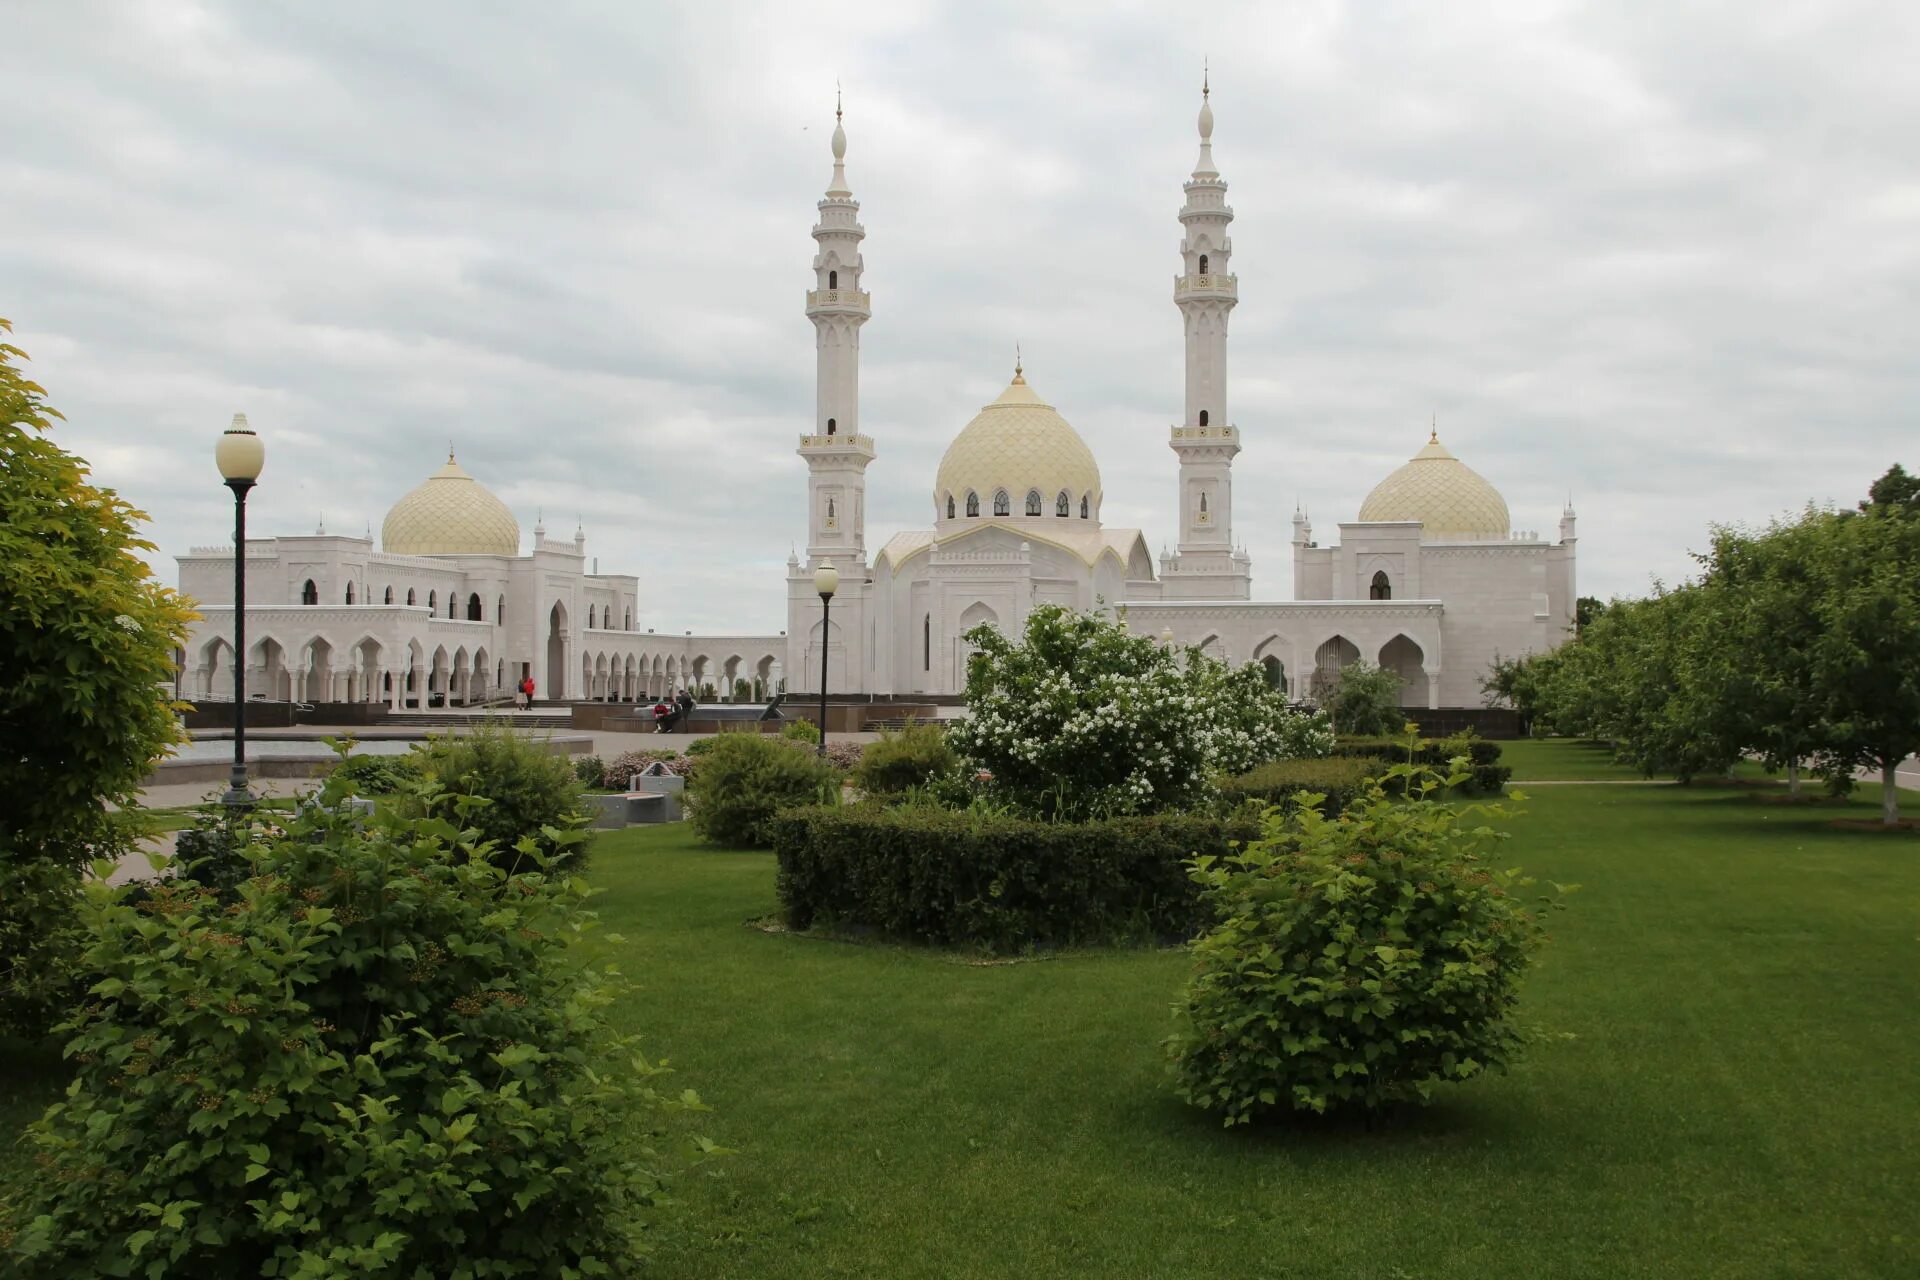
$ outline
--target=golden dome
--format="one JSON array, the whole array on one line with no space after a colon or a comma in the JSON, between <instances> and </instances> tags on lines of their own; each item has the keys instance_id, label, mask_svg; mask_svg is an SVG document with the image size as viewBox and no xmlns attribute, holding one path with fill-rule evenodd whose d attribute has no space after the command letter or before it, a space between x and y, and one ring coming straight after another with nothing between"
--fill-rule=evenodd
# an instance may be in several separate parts
<instances>
[{"instance_id":1,"label":"golden dome","mask_svg":"<svg viewBox=\"0 0 1920 1280\"><path fill-rule=\"evenodd\" d=\"M952 441L938 468L934 498L937 518L944 518L947 499L951 495L958 517L964 519L968 492L978 494L981 516L992 516L995 491L1006 491L1011 514L1024 516L1028 491L1039 491L1044 515L1053 517L1058 493L1067 492L1072 516L1078 517L1083 497L1088 501L1090 513L1096 513L1101 500L1100 474L1092 453L1076 431L1051 406L1043 402L1017 371L1011 385L993 402L982 409Z\"/></svg>"},{"instance_id":2,"label":"golden dome","mask_svg":"<svg viewBox=\"0 0 1920 1280\"><path fill-rule=\"evenodd\" d=\"M382 542L385 552L414 555L479 554L517 556L520 544L519 527L506 505L461 468L450 453L446 464L394 505L383 521Z\"/></svg>"},{"instance_id":3,"label":"golden dome","mask_svg":"<svg viewBox=\"0 0 1920 1280\"><path fill-rule=\"evenodd\" d=\"M1381 481L1365 499L1359 513L1359 521L1418 521L1423 525L1422 536L1428 540L1506 540L1510 532L1510 515L1504 499L1490 483L1452 455L1434 436L1412 459Z\"/></svg>"}]
</instances>

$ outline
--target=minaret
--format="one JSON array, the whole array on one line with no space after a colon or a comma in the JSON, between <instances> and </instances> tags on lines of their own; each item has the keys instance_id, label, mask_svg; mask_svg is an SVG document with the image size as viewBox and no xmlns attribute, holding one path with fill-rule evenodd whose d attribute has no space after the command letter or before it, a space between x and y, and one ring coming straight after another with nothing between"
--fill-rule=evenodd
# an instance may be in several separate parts
<instances>
[{"instance_id":1,"label":"minaret","mask_svg":"<svg viewBox=\"0 0 1920 1280\"><path fill-rule=\"evenodd\" d=\"M1196 167L1184 187L1186 202L1178 215L1185 231L1181 246L1183 272L1175 277L1174 299L1182 314L1185 334L1185 415L1183 424L1172 428L1170 445L1180 458L1177 553L1164 577L1168 596L1246 599L1250 593L1250 560L1233 545L1231 462L1240 450L1239 435L1229 415L1227 401L1227 343L1229 314L1237 302L1237 278L1229 272L1232 244L1227 232L1234 213L1225 201L1227 187L1214 164L1210 146L1214 122L1209 85L1203 77L1203 103L1198 120L1200 150Z\"/></svg>"},{"instance_id":2,"label":"minaret","mask_svg":"<svg viewBox=\"0 0 1920 1280\"><path fill-rule=\"evenodd\" d=\"M833 169L830 185L818 204L819 220L811 232L819 247L812 263L817 280L807 295L807 314L816 329L817 374L816 421L812 432L801 436L798 452L809 463L809 565L831 556L844 571L856 565L864 570L864 470L875 455L871 439L859 432L858 366L860 329L870 316L870 297L859 285L864 264L859 249L866 232L857 219L859 205L848 188L844 168L846 141L838 99L832 139Z\"/></svg>"}]
</instances>

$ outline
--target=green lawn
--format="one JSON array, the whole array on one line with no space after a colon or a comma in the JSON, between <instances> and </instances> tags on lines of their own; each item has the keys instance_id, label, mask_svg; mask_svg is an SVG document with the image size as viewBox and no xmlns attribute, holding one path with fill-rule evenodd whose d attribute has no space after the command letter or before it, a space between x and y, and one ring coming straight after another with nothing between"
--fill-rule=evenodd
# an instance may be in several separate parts
<instances>
[{"instance_id":1,"label":"green lawn","mask_svg":"<svg viewBox=\"0 0 1920 1280\"><path fill-rule=\"evenodd\" d=\"M1178 952L1097 953L990 967L910 949L809 940L745 927L775 907L771 856L701 849L683 825L604 835L592 864L615 957L640 986L620 1015L715 1108L703 1131L740 1152L682 1186L685 1217L662 1238L659 1274L696 1277L1418 1277L1885 1277L1920 1275L1920 1000L1920 836L1841 833L1823 825L1836 811L1757 805L1741 793L1683 787L1571 787L1536 790L1513 825L1512 859L1553 880L1582 883L1527 991L1526 1014L1577 1039L1545 1046L1513 1074L1454 1089L1436 1106L1375 1128L1321 1122L1231 1133L1176 1103L1165 1087L1158 1047L1187 964ZM0 1124L17 1123L54 1089L51 1059L0 1055ZM1871 813L1876 796L1866 786L1850 812Z\"/></svg>"},{"instance_id":2,"label":"green lawn","mask_svg":"<svg viewBox=\"0 0 1920 1280\"><path fill-rule=\"evenodd\" d=\"M1543 780L1562 781L1592 781L1633 780L1640 776L1637 771L1614 762L1611 748L1605 745L1564 738L1502 740L1500 763L1512 767L1514 783Z\"/></svg>"}]
</instances>

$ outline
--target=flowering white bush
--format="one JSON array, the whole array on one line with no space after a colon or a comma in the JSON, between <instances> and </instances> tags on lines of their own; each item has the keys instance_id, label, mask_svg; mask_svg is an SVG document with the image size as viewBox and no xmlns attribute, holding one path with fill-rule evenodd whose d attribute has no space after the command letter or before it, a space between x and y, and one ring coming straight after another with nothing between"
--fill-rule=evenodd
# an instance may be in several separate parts
<instances>
[{"instance_id":1,"label":"flowering white bush","mask_svg":"<svg viewBox=\"0 0 1920 1280\"><path fill-rule=\"evenodd\" d=\"M1166 650L1153 641L1131 635L1112 619L1048 605L1030 613L1022 640L1015 642L991 627L976 628L965 637L977 650L969 663L966 718L949 727L949 739L969 764L991 773L991 789L1012 806L1037 814L1068 819L1157 812L1192 806L1209 796L1217 772L1243 772L1266 760L1331 753L1332 736L1323 717L1293 712L1255 666L1233 670L1195 650Z\"/></svg>"}]
</instances>

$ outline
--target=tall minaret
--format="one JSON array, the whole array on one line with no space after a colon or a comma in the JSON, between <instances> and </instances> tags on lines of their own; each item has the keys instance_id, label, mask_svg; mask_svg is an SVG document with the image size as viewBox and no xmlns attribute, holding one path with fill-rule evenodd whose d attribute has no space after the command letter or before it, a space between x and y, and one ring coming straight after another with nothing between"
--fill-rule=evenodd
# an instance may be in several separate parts
<instances>
[{"instance_id":1,"label":"tall minaret","mask_svg":"<svg viewBox=\"0 0 1920 1280\"><path fill-rule=\"evenodd\" d=\"M818 205L820 219L811 232L819 247L812 263L817 280L807 295L807 314L816 329L817 373L816 420L812 432L801 437L798 451L809 465L809 566L831 556L842 573L864 565L864 470L875 455L871 439L859 432L858 366L860 329L870 316L870 296L859 287L863 264L859 249L866 232L857 219L859 205L848 188L844 168L846 139L838 99L831 147L834 161L831 183Z\"/></svg>"},{"instance_id":2,"label":"tall minaret","mask_svg":"<svg viewBox=\"0 0 1920 1280\"><path fill-rule=\"evenodd\" d=\"M1227 232L1234 214L1225 201L1227 184L1221 179L1210 152L1213 126L1209 84L1203 77L1203 103L1198 120L1200 151L1195 169L1184 187L1187 199L1178 216L1186 232L1181 243L1182 271L1175 279L1174 297L1185 322L1185 421L1172 429L1170 444L1180 459L1178 551L1164 572L1168 596L1245 599L1250 593L1250 560L1233 545L1231 463L1241 446L1227 407L1227 343L1229 314L1237 302L1237 279L1229 270L1232 244Z\"/></svg>"}]
</instances>

